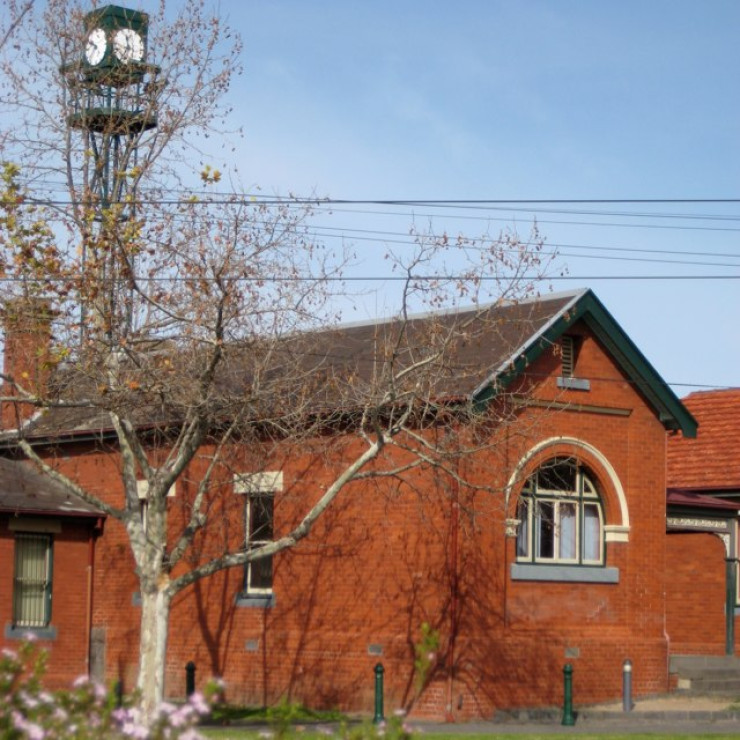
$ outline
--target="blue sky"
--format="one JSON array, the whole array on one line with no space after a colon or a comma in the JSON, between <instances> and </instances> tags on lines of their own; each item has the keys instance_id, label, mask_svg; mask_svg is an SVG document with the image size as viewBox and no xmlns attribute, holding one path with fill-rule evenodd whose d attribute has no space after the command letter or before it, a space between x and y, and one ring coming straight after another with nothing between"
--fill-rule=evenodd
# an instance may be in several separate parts
<instances>
[{"instance_id":1,"label":"blue sky","mask_svg":"<svg viewBox=\"0 0 740 740\"><path fill-rule=\"evenodd\" d=\"M231 92L235 125L244 127L234 157L241 182L248 191L259 185L265 193L329 196L338 199L728 199L740 197L740 4L735 0L400 0L221 0L219 8L245 40L244 73ZM525 233L535 217L548 244L558 249L571 279L552 283L555 290L591 287L679 396L703 386L740 386L740 280L710 279L701 276L740 275L740 204L616 204L513 205L494 209L336 208L332 223L356 248L368 275L380 270L377 245L405 232L411 220L433 219L434 230L475 234L512 225ZM366 297L359 310L369 316L388 305L382 294ZM644 275L692 277L687 280L637 280Z\"/></svg>"}]
</instances>

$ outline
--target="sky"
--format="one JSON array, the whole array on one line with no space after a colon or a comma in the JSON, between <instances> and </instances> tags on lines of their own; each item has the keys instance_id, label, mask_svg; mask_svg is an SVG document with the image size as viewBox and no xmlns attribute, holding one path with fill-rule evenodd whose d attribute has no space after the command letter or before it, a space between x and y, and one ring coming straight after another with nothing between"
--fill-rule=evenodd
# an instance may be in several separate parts
<instances>
[{"instance_id":1,"label":"sky","mask_svg":"<svg viewBox=\"0 0 740 740\"><path fill-rule=\"evenodd\" d=\"M244 37L243 72L232 91L235 123L244 129L234 158L242 184L266 193L312 195L341 200L531 201L740 199L740 43L740 4L735 0L668 0L597 2L593 0L375 0L366 3L335 0L221 0L220 11ZM507 203L475 208L337 206L330 222L354 247L368 275L378 271L378 246L406 233L411 222L431 222L434 230L478 234L512 227L525 235L535 219L548 248L557 249L568 279L552 281L554 291L590 287L679 397L706 387L740 386L740 203ZM369 316L385 307L383 296L367 296L360 310Z\"/></svg>"},{"instance_id":2,"label":"sky","mask_svg":"<svg viewBox=\"0 0 740 740\"><path fill-rule=\"evenodd\" d=\"M349 244L357 256L353 275L384 276L383 251L408 248L410 226L475 237L511 229L526 237L534 221L566 277L542 284L542 292L591 288L678 396L711 387L740 387L740 45L740 2L733 0L364 0L219 0L215 8L244 39L243 70L227 96L234 110L228 124L243 131L233 150L213 145L209 161L248 192L346 200L316 222L313 232L331 247ZM394 309L394 283L369 282L344 318L351 321L376 318ZM155 13L156 0L117 0L120 4Z\"/></svg>"}]
</instances>

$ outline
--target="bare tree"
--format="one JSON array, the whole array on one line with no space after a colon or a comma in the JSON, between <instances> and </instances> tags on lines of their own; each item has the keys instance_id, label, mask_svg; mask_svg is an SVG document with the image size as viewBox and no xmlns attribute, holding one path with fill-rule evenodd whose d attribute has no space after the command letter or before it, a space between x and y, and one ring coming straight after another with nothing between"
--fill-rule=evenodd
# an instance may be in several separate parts
<instances>
[{"instance_id":1,"label":"bare tree","mask_svg":"<svg viewBox=\"0 0 740 740\"><path fill-rule=\"evenodd\" d=\"M147 718L162 700L170 607L175 594L213 573L274 555L299 543L354 480L402 476L415 469L437 468L454 477L460 474L454 460L481 447L474 434L461 434L475 416L469 401L481 367L466 360L466 348L492 343L506 328L485 300L509 306L532 296L549 263L536 232L525 241L512 234L478 240L415 231L412 249L386 256L402 280L396 315L357 331L337 326L341 278L349 256L332 252L311 238L311 207L288 200L269 205L234 195L165 197L164 185L182 188L182 153L220 122L222 97L238 67L239 39L204 12L200 1L188 0L174 21L166 22L164 3L151 23L150 49L157 64L137 110L145 117L157 115L158 126L131 125L104 200L95 184L97 155L74 122L86 76L77 63L85 44L80 6L64 0L50 0L39 18L26 17L14 30L15 55L3 65L6 106L12 97L25 124L6 140L5 156L18 158L5 168L2 207L2 263L7 297L24 311L41 310L53 327L53 342L44 356L41 376L4 374L4 403L42 413L30 422L26 412L18 413L17 445L42 471L125 527L140 586L142 605L138 686ZM314 448L332 474L318 495L303 500L303 511L288 530L251 550L228 530L217 482L235 449L245 449L266 467L285 443ZM55 436L71 423L109 429L115 437L121 475L119 490L103 495L83 488L33 443L40 435ZM185 508L175 516L167 493L184 477L193 483ZM204 166L201 177L207 186L219 180L219 173ZM55 195L61 177L67 195ZM420 321L411 310L432 312ZM509 413L501 405L498 422Z\"/></svg>"}]
</instances>

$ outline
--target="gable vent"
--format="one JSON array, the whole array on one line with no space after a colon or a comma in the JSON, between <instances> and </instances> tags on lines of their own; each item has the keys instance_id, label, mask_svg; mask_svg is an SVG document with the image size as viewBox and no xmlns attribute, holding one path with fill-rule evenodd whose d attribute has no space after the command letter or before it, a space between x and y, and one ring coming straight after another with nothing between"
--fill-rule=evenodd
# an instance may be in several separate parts
<instances>
[{"instance_id":1,"label":"gable vent","mask_svg":"<svg viewBox=\"0 0 740 740\"><path fill-rule=\"evenodd\" d=\"M574 373L575 357L575 344L573 336L564 335L561 340L562 372L562 377L573 377Z\"/></svg>"}]
</instances>

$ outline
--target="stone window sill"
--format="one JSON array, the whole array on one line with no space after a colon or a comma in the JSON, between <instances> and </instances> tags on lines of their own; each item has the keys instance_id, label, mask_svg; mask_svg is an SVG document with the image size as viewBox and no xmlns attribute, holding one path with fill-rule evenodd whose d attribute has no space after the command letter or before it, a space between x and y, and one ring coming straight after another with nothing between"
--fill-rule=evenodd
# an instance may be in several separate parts
<instances>
[{"instance_id":1,"label":"stone window sill","mask_svg":"<svg viewBox=\"0 0 740 740\"><path fill-rule=\"evenodd\" d=\"M32 639L45 640L53 641L57 639L57 628L51 625L44 627L22 627L14 626L10 624L6 624L5 631L5 639L20 640L24 639L28 636L32 636Z\"/></svg>"},{"instance_id":2,"label":"stone window sill","mask_svg":"<svg viewBox=\"0 0 740 740\"><path fill-rule=\"evenodd\" d=\"M274 593L272 594L259 594L239 593L236 597L235 603L237 607L258 608L271 608L275 606L276 601Z\"/></svg>"},{"instance_id":3,"label":"stone window sill","mask_svg":"<svg viewBox=\"0 0 740 740\"><path fill-rule=\"evenodd\" d=\"M515 563L510 566L512 580L527 581L567 582L576 583L599 583L614 584L619 582L619 569L614 567L595 567L571 565L558 565L523 563Z\"/></svg>"}]
</instances>

